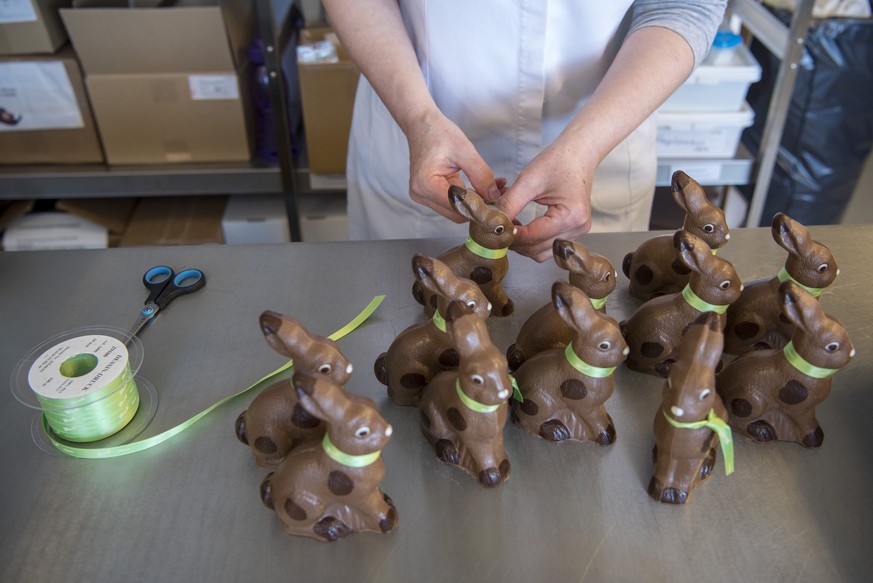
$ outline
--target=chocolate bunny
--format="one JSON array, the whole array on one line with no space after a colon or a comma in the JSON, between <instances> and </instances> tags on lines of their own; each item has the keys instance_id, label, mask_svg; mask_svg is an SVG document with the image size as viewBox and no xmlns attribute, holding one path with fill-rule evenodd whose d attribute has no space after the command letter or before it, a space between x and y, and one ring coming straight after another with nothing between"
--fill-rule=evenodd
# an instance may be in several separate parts
<instances>
[{"instance_id":1,"label":"chocolate bunny","mask_svg":"<svg viewBox=\"0 0 873 583\"><path fill-rule=\"evenodd\" d=\"M295 392L287 379L273 384L262 391L251 403L248 409L239 415L235 424L236 435L241 442L250 446L257 464L263 467L276 467L290 450L306 440L321 438L324 433L324 426L319 419L309 414L305 407L301 406ZM269 345L277 352L293 360L295 370L325 377L342 386L348 381L352 372L352 366L332 340L311 334L303 325L293 318L271 311L264 311L259 320L262 332Z\"/></svg>"},{"instance_id":2,"label":"chocolate bunny","mask_svg":"<svg viewBox=\"0 0 873 583\"><path fill-rule=\"evenodd\" d=\"M723 335L720 322L716 314L709 312L702 323L692 324L682 339L677 360L671 370L654 422L655 445L653 452L655 467L648 488L649 495L657 501L674 504L685 504L695 487L710 477L716 461L716 449L720 443L725 453L725 468L727 475L733 472L733 450L727 410L715 390L715 371L720 361L723 345Z\"/></svg>"},{"instance_id":3,"label":"chocolate bunny","mask_svg":"<svg viewBox=\"0 0 873 583\"><path fill-rule=\"evenodd\" d=\"M592 441L600 445L612 444L616 436L614 425L604 406L614 390L613 370L627 357L628 349L615 320L595 310L588 296L578 288L562 282L556 282L552 288L553 307L572 332L572 341L564 348L553 348L534 355L517 370L515 377L524 400L520 403L513 398L511 405L513 422L528 432L551 441L575 440L580 441Z\"/></svg>"},{"instance_id":4,"label":"chocolate bunny","mask_svg":"<svg viewBox=\"0 0 873 583\"><path fill-rule=\"evenodd\" d=\"M503 434L509 407L507 402L512 390L505 359L502 354L491 342L484 319L472 312L467 311L458 301L452 301L445 316L449 332L459 354L460 361L458 370L438 373L427 386L419 403L423 433L433 447L438 458L446 463L458 466L475 476L484 487L497 487L508 478L511 467L505 451Z\"/></svg>"},{"instance_id":5,"label":"chocolate bunny","mask_svg":"<svg viewBox=\"0 0 873 583\"><path fill-rule=\"evenodd\" d=\"M514 310L514 305L503 289L502 282L508 271L508 259L506 255L516 233L516 229L511 220L498 210L487 203L475 192L454 185L449 188L448 195L451 206L462 216L470 222L469 233L465 243L449 250L438 257L459 277L467 278L475 282L481 289L492 305L492 316L509 316ZM425 307L425 313L431 317L436 307L433 295L428 293L416 282L413 287L413 297Z\"/></svg>"},{"instance_id":6,"label":"chocolate bunny","mask_svg":"<svg viewBox=\"0 0 873 583\"><path fill-rule=\"evenodd\" d=\"M746 284L738 300L728 309L725 333L725 352L731 354L742 354L753 350L765 348L783 348L793 335L794 326L782 316L782 303L778 289L783 281L792 280L817 297L833 282L839 273L839 269L833 256L826 246L814 240L804 226L783 213L777 213L773 218L771 230L774 241L788 252L784 266L776 276L754 280Z\"/></svg>"},{"instance_id":7,"label":"chocolate bunny","mask_svg":"<svg viewBox=\"0 0 873 583\"><path fill-rule=\"evenodd\" d=\"M742 289L742 284L732 264L724 259L712 254L705 242L687 231L681 230L673 234L681 262L692 272L689 282L682 291L653 298L638 307L629 319L619 324L630 349L626 365L633 370L663 377L668 376L683 334L689 325L705 317L706 312L716 312L722 329L726 319L725 312L730 304L738 298Z\"/></svg>"},{"instance_id":8,"label":"chocolate bunny","mask_svg":"<svg viewBox=\"0 0 873 583\"><path fill-rule=\"evenodd\" d=\"M633 252L627 254L623 259L622 270L629 279L628 291L630 295L644 301L660 295L681 291L689 280L690 272L678 257L673 242L673 235L660 235L645 241ZM672 177L672 192L674 200L686 212L682 229L691 233L702 239L714 251L728 243L730 235L723 210L709 202L702 187L694 180L682 171L675 171Z\"/></svg>"},{"instance_id":9,"label":"chocolate bunny","mask_svg":"<svg viewBox=\"0 0 873 583\"><path fill-rule=\"evenodd\" d=\"M387 386L388 395L392 402L398 405L416 406L425 386L437 372L457 368L458 356L447 330L443 315L451 300L457 300L468 310L476 312L483 319L489 317L491 305L477 285L469 279L456 277L442 261L417 254L413 259L412 264L416 279L431 296L437 299L437 308L432 318L426 322L412 325L397 336L388 349L377 358L374 367L377 379Z\"/></svg>"},{"instance_id":10,"label":"chocolate bunny","mask_svg":"<svg viewBox=\"0 0 873 583\"><path fill-rule=\"evenodd\" d=\"M616 284L616 272L608 259L600 255L589 252L583 244L556 238L553 243L553 254L556 264L561 268L569 272L569 283L586 293L595 308L605 313L605 306L608 296L614 291ZM538 353L548 349L565 347L573 338L573 332L558 313L551 301L543 306L527 319L522 326L515 343L506 352L510 371L518 369L525 360Z\"/></svg>"},{"instance_id":11,"label":"chocolate bunny","mask_svg":"<svg viewBox=\"0 0 873 583\"><path fill-rule=\"evenodd\" d=\"M792 281L785 281L778 286L785 317L796 327L790 342L783 349L766 349L751 352L738 357L727 365L718 375L717 390L730 410L730 425L745 438L760 442L766 442L775 440L794 441L808 448L816 448L822 445L824 434L815 416L815 409L830 393L832 381L831 376L854 357L855 351L844 327L835 319L825 314L816 298Z\"/></svg>"},{"instance_id":12,"label":"chocolate bunny","mask_svg":"<svg viewBox=\"0 0 873 583\"><path fill-rule=\"evenodd\" d=\"M380 486L385 474L384 463L380 454L392 432L391 426L386 422L370 399L347 393L335 382L324 376L314 376L297 371L291 380L301 404L313 417L323 420L327 427L322 440L308 442L289 453L275 472L269 474L261 485L261 498L265 506L276 511L285 533L332 542L353 532L368 531L387 533L397 526L397 512L390 498L381 491Z\"/></svg>"}]
</instances>

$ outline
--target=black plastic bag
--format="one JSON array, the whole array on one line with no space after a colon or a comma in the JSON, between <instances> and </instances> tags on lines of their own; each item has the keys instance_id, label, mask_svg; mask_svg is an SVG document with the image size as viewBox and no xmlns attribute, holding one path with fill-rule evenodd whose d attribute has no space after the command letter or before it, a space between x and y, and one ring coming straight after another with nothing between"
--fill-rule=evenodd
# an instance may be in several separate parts
<instances>
[{"instance_id":1,"label":"black plastic bag","mask_svg":"<svg viewBox=\"0 0 873 583\"><path fill-rule=\"evenodd\" d=\"M781 211L806 225L839 223L873 145L873 19L840 18L813 21L805 46L790 104L782 139L759 226L769 226L773 215ZM753 41L751 48L762 67L762 80L751 87L747 99L755 112L755 124L743 132L742 141L753 155L757 155L772 91L780 62L759 41ZM787 25L790 21L790 13L776 10L775 14ZM749 197L753 187L749 185L740 189Z\"/></svg>"}]
</instances>

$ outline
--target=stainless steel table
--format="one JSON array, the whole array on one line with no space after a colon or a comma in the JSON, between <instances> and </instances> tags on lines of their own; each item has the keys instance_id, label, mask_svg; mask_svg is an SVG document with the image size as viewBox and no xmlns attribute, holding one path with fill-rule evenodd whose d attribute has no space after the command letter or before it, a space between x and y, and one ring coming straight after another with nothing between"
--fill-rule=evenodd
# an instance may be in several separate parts
<instances>
[{"instance_id":1,"label":"stainless steel table","mask_svg":"<svg viewBox=\"0 0 873 583\"><path fill-rule=\"evenodd\" d=\"M91 325L128 326L145 296L140 276L154 264L202 268L209 283L199 294L180 298L141 335L146 357L139 374L157 387L160 408L143 436L155 435L245 387L285 362L262 339L256 318L267 308L298 317L312 330L325 335L344 325L378 293L388 296L373 318L339 344L357 369L346 389L373 397L396 431L383 454L388 472L382 486L399 508L399 528L389 535L355 534L332 545L284 535L274 514L261 505L257 488L266 473L234 436L233 422L254 396L253 392L221 407L188 430L157 447L129 456L104 460L79 460L41 452L30 437L34 412L18 403L8 389L0 392L0 580L5 581L587 581L868 581L873 571L873 414L871 317L873 301L873 229L866 227L815 227L812 235L832 248L843 273L821 299L828 312L845 322L859 355L834 377L834 391L818 410L826 442L815 452L787 442L762 446L736 439L736 473L726 478L720 460L712 477L683 508L656 504L645 493L651 473L652 425L662 381L620 368L616 373L617 391L608 404L619 438L612 446L546 443L508 425L505 444L513 466L510 481L495 490L486 490L461 471L438 462L419 430L417 411L394 406L372 374L372 363L398 333L422 315L411 297L410 257L416 252L435 255L456 242L443 240L261 246L214 246L0 254L1 372L6 377L30 349L56 333ZM553 263L539 264L513 254L506 286L517 307L513 318L489 320L493 340L503 349L512 342L525 317L548 300L551 281L567 277ZM737 230L723 253L746 280L775 274L786 256L765 229ZM619 266L623 256L651 233L588 235L584 243ZM607 307L620 320L637 305L626 294L623 275Z\"/></svg>"}]
</instances>

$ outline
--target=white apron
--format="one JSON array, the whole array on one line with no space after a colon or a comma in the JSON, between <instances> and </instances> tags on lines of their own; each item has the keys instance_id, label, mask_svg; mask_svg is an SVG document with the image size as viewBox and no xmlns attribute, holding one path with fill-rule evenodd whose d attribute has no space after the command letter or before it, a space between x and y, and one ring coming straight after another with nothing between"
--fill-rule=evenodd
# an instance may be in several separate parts
<instances>
[{"instance_id":1,"label":"white apron","mask_svg":"<svg viewBox=\"0 0 873 583\"><path fill-rule=\"evenodd\" d=\"M461 129L496 175L512 183L524 167L557 136L594 91L615 56L629 24L631 0L520 0L495 2L460 0L400 0L401 10L429 90L441 111ZM464 236L468 225L457 225L409 198L409 156L406 138L366 79L362 77L358 87L351 130L347 168L349 236L352 240ZM649 119L610 153L597 169L592 190L592 231L647 230L656 174L654 117ZM526 224L545 209L532 204L517 217Z\"/></svg>"}]
</instances>

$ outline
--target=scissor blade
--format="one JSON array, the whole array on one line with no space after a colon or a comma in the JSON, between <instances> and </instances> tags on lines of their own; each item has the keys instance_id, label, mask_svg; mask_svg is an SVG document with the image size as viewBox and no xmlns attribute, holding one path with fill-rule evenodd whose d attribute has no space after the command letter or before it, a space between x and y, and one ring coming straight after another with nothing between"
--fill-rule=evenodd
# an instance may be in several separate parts
<instances>
[{"instance_id":1,"label":"scissor blade","mask_svg":"<svg viewBox=\"0 0 873 583\"><path fill-rule=\"evenodd\" d=\"M150 303L143 307L139 315L133 324L129 329L128 334L131 338L139 333L155 316L159 312L159 308L155 303Z\"/></svg>"}]
</instances>

